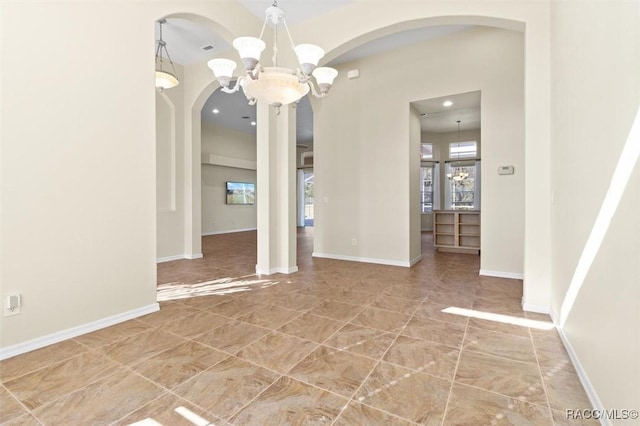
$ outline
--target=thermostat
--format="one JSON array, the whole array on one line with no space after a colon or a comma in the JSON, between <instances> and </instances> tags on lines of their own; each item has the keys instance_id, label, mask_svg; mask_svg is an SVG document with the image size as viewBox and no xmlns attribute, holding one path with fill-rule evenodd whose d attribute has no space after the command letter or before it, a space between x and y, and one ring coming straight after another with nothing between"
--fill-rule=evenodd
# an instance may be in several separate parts
<instances>
[{"instance_id":1,"label":"thermostat","mask_svg":"<svg viewBox=\"0 0 640 426\"><path fill-rule=\"evenodd\" d=\"M514 166L500 166L498 169L498 174L501 175L513 175L514 173Z\"/></svg>"}]
</instances>

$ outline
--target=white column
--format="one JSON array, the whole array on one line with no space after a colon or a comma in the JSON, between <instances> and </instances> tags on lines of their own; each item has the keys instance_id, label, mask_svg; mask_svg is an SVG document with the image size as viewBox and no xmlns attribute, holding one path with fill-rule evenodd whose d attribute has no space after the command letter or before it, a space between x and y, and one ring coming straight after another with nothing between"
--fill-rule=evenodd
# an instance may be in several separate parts
<instances>
[{"instance_id":1,"label":"white column","mask_svg":"<svg viewBox=\"0 0 640 426\"><path fill-rule=\"evenodd\" d=\"M256 191L257 203L257 256L256 273L267 275L275 273L292 273L297 271L296 260L296 176L295 157L296 153L295 140L295 109L290 107L282 107L278 116L273 107L259 102L257 106L257 187Z\"/></svg>"}]
</instances>

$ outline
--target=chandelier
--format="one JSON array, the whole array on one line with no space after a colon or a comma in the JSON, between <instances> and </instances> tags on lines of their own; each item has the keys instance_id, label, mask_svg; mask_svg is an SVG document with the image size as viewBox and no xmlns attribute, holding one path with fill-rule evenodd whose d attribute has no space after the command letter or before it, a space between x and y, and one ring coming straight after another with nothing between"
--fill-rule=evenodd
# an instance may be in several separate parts
<instances>
[{"instance_id":1,"label":"chandelier","mask_svg":"<svg viewBox=\"0 0 640 426\"><path fill-rule=\"evenodd\" d=\"M162 19L158 21L159 25L159 38L155 58L156 67L155 76L156 88L162 90L171 88L176 86L180 83L176 76L174 65L167 50L166 43L162 37L162 25L166 23L166 19ZM165 52L166 56L170 63L173 73L163 70L163 57L162 52Z\"/></svg>"},{"instance_id":2,"label":"chandelier","mask_svg":"<svg viewBox=\"0 0 640 426\"><path fill-rule=\"evenodd\" d=\"M453 172L447 173L447 177L451 180L458 182L466 179L469 175L469 173L464 171L463 168L458 165L454 168ZM459 155L460 133L460 125L461 121L457 119L457 127L458 125L457 132L458 146L456 152L457 159L459 160Z\"/></svg>"},{"instance_id":3,"label":"chandelier","mask_svg":"<svg viewBox=\"0 0 640 426\"><path fill-rule=\"evenodd\" d=\"M230 87L233 72L237 66L233 60L218 58L208 61L208 65L225 93L236 93L241 87L251 106L259 100L274 106L278 112L281 106L297 102L311 91L313 95L320 98L326 96L338 73L335 69L328 67L317 67L319 61L324 55L324 50L318 46L310 44L303 44L295 45L285 20L285 13L274 0L273 5L267 8L265 13L266 17L259 37L238 37L233 42L233 47L238 51L247 75L238 77L234 88ZM295 69L279 67L277 60L278 49L277 44L278 26L281 22L300 64L299 68ZM260 63L260 56L266 45L262 39L268 21L274 25L273 67L263 67ZM311 76L315 78L318 88L313 83Z\"/></svg>"}]
</instances>

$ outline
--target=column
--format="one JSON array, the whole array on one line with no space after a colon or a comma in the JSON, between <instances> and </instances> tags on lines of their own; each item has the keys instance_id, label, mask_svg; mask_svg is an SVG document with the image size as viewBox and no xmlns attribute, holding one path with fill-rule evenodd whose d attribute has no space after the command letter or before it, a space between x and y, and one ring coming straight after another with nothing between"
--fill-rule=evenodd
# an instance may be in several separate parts
<instances>
[{"instance_id":1,"label":"column","mask_svg":"<svg viewBox=\"0 0 640 426\"><path fill-rule=\"evenodd\" d=\"M296 169L295 165L296 145L295 108L283 106L278 115L274 108L259 101L257 108L257 187L256 191L257 203L257 255L256 274L268 275L278 273L292 273L297 271L296 260Z\"/></svg>"}]
</instances>

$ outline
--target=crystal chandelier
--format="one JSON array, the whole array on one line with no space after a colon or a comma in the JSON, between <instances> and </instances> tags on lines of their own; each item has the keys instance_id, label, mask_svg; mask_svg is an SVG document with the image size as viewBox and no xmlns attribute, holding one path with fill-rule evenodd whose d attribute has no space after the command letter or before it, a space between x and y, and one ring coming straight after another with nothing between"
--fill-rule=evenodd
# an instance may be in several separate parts
<instances>
[{"instance_id":1,"label":"crystal chandelier","mask_svg":"<svg viewBox=\"0 0 640 426\"><path fill-rule=\"evenodd\" d=\"M338 73L335 69L328 67L317 67L319 61L324 55L324 50L316 45L308 44L295 45L285 20L285 13L274 0L273 5L265 10L266 17L259 38L251 37L240 37L233 40L233 45L238 51L247 75L238 77L234 88L230 87L233 72L237 66L233 60L218 58L208 61L208 65L225 93L235 93L241 88L252 106L259 100L274 106L278 112L281 106L296 102L306 95L311 91L315 97L325 97ZM281 22L300 64L298 69L278 67L277 58L278 50L277 46L278 26ZM274 25L273 67L263 67L260 63L260 56L266 45L262 38L268 21ZM319 91L313 83L311 76L315 77Z\"/></svg>"},{"instance_id":2,"label":"crystal chandelier","mask_svg":"<svg viewBox=\"0 0 640 426\"><path fill-rule=\"evenodd\" d=\"M466 179L469 175L469 173L464 171L460 166L456 166L453 171L454 172L447 173L447 177L451 180L458 182ZM456 152L457 159L459 159L459 155L460 133L460 125L461 121L457 119L457 124L458 128L457 131L458 135L457 140L458 138L458 148Z\"/></svg>"},{"instance_id":3,"label":"crystal chandelier","mask_svg":"<svg viewBox=\"0 0 640 426\"><path fill-rule=\"evenodd\" d=\"M156 88L162 90L171 88L176 86L180 83L177 78L174 66L167 49L166 44L162 37L162 25L166 23L165 19L158 20L159 26L159 38L155 57L156 69L155 74ZM164 49L166 56L170 63L173 73L163 70L163 57L162 53Z\"/></svg>"}]
</instances>

